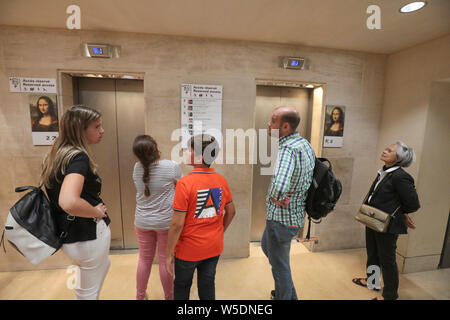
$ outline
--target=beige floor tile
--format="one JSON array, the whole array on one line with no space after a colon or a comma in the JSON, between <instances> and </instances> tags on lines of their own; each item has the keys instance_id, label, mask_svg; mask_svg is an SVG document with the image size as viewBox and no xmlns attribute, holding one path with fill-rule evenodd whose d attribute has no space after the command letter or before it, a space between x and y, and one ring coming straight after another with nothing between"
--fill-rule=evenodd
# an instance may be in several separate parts
<instances>
[{"instance_id":1,"label":"beige floor tile","mask_svg":"<svg viewBox=\"0 0 450 320\"><path fill-rule=\"evenodd\" d=\"M309 300L366 300L375 297L376 293L355 285L351 281L352 277L363 276L365 267L365 249L360 249L315 253L311 253L301 244L293 242L291 250L291 266L294 282L300 299ZM226 300L267 300L274 285L269 263L258 244L251 244L249 258L241 259L220 259L216 274L216 298ZM74 299L74 291L68 288L72 275L65 269L17 272L0 272L0 299L6 300L23 299L52 299L59 300ZM118 254L114 252L110 255L111 267L105 280L100 299L121 300L134 300L136 283L135 276L138 258L136 251ZM400 275L399 299L450 299L450 268L428 272ZM159 265L153 264L147 291L149 299L157 300L165 299L159 277ZM195 276L191 292L191 299L198 299Z\"/></svg>"}]
</instances>

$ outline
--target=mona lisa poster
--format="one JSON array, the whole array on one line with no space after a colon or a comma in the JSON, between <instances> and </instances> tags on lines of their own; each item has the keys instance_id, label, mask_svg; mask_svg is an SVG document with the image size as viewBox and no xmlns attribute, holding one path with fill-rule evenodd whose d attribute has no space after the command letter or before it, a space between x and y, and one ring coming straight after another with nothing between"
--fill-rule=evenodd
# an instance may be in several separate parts
<instances>
[{"instance_id":1,"label":"mona lisa poster","mask_svg":"<svg viewBox=\"0 0 450 320\"><path fill-rule=\"evenodd\" d=\"M345 107L341 106L327 105L326 108L325 118L324 133L324 140L323 147L342 147L343 145L344 124L345 120Z\"/></svg>"},{"instance_id":2,"label":"mona lisa poster","mask_svg":"<svg viewBox=\"0 0 450 320\"><path fill-rule=\"evenodd\" d=\"M57 99L56 94L46 94L42 95L32 94L29 97L29 102L31 126L33 145L52 145L58 135L59 127L57 109Z\"/></svg>"}]
</instances>

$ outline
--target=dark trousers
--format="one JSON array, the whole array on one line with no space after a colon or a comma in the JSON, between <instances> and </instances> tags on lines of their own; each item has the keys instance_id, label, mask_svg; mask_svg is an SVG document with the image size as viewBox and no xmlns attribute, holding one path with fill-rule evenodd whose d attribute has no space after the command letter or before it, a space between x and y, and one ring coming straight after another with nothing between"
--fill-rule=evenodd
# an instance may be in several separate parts
<instances>
[{"instance_id":1,"label":"dark trousers","mask_svg":"<svg viewBox=\"0 0 450 320\"><path fill-rule=\"evenodd\" d=\"M197 281L199 300L215 300L215 281L216 267L220 256L214 257L199 261L186 261L175 258L174 269L175 269L174 290L174 300L189 300L191 286L195 269L197 269Z\"/></svg>"},{"instance_id":2,"label":"dark trousers","mask_svg":"<svg viewBox=\"0 0 450 320\"><path fill-rule=\"evenodd\" d=\"M398 299L399 275L396 260L396 253L398 234L382 233L378 232L366 227L366 231L367 267L372 266L377 266L381 268L384 284L382 296L386 300L394 300ZM368 278L373 274L368 272L367 274Z\"/></svg>"}]
</instances>

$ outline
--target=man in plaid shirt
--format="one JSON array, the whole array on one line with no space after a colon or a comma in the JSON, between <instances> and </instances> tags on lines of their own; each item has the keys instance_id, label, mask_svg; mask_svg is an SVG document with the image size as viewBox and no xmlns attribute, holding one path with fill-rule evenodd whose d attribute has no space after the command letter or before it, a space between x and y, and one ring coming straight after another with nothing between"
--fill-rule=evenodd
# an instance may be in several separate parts
<instances>
[{"instance_id":1,"label":"man in plaid shirt","mask_svg":"<svg viewBox=\"0 0 450 320\"><path fill-rule=\"evenodd\" d=\"M308 141L300 136L296 130L300 121L300 117L294 108L283 106L276 108L268 125L269 135L276 138L276 130L278 130L279 144L279 150L276 164L266 199L267 214L266 219L266 227L262 239L262 248L272 267L272 271L275 283L275 289L271 293L272 299L283 300L294 300L298 299L291 275L289 256L292 238L296 235L304 224L305 218L305 203L308 190L312 181L315 159L314 151Z\"/></svg>"}]
</instances>

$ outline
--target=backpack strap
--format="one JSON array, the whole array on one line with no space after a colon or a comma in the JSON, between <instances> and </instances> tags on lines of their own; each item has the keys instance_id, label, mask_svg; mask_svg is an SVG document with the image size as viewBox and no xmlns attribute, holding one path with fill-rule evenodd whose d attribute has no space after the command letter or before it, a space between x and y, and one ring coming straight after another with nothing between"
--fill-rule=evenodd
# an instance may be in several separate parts
<instances>
[{"instance_id":1,"label":"backpack strap","mask_svg":"<svg viewBox=\"0 0 450 320\"><path fill-rule=\"evenodd\" d=\"M60 233L59 238L62 239L63 239L67 237L69 228L72 223L75 219L76 217L72 215L70 215L64 212L66 216L66 218L63 223L61 235ZM45 188L41 188L43 187L43 183L41 183L39 187L47 197L49 199L49 203L50 201L47 192Z\"/></svg>"},{"instance_id":2,"label":"backpack strap","mask_svg":"<svg viewBox=\"0 0 450 320\"><path fill-rule=\"evenodd\" d=\"M69 215L66 213L67 217L64 220L62 231L60 235L59 236L60 239L63 239L67 237L69 228L71 224L75 219L75 216ZM37 187L33 186L24 186L15 188L15 192L23 192L30 189L41 189L41 190L48 199L48 196L46 192L47 191L43 188L43 183L39 183L41 184ZM2 241L1 239L0 244L2 243L5 251L4 242L4 232L3 230Z\"/></svg>"},{"instance_id":3,"label":"backpack strap","mask_svg":"<svg viewBox=\"0 0 450 320\"><path fill-rule=\"evenodd\" d=\"M330 161L326 158L316 158L319 160L323 163L323 162L327 162L330 170L332 170L332 165Z\"/></svg>"},{"instance_id":4,"label":"backpack strap","mask_svg":"<svg viewBox=\"0 0 450 320\"><path fill-rule=\"evenodd\" d=\"M317 237L312 237L312 239L310 235L311 231L311 220L313 220L309 217L308 216L309 221L308 230L306 238L300 238L300 237L295 240L298 242L304 243L307 242L312 242L316 244L320 241L319 240Z\"/></svg>"},{"instance_id":5,"label":"backpack strap","mask_svg":"<svg viewBox=\"0 0 450 320\"><path fill-rule=\"evenodd\" d=\"M311 224L311 217L308 216L308 221L309 219L308 225L308 229L306 237L307 242L308 241L310 240Z\"/></svg>"},{"instance_id":6,"label":"backpack strap","mask_svg":"<svg viewBox=\"0 0 450 320\"><path fill-rule=\"evenodd\" d=\"M4 228L0 242L0 244L2 244L5 254L6 252L4 241L4 238L5 230Z\"/></svg>"},{"instance_id":7,"label":"backpack strap","mask_svg":"<svg viewBox=\"0 0 450 320\"><path fill-rule=\"evenodd\" d=\"M29 186L21 186L23 187L19 187L15 188L15 192L19 193L27 190L32 189L40 188L41 187Z\"/></svg>"}]
</instances>

